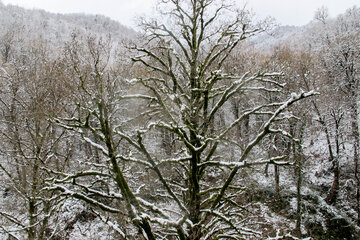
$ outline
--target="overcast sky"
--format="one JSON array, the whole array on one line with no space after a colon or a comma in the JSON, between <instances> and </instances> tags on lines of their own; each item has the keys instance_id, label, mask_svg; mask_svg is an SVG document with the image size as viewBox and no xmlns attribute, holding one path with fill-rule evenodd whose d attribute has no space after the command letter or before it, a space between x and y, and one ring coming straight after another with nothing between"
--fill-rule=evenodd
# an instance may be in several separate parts
<instances>
[{"instance_id":1,"label":"overcast sky","mask_svg":"<svg viewBox=\"0 0 360 240\"><path fill-rule=\"evenodd\" d=\"M146 13L151 13L157 0L0 0L5 4L13 4L28 8L44 9L51 12L58 13L84 13L101 14L119 21L123 24L129 26L135 26L134 18L138 15L142 15ZM274 16L279 24L286 25L304 25L313 19L314 13L319 7L326 6L329 10L330 16L334 17L343 12L347 9L356 5L360 6L360 0L246 0L234 0L240 4L247 3L248 8L250 8L261 18L269 16Z\"/></svg>"}]
</instances>

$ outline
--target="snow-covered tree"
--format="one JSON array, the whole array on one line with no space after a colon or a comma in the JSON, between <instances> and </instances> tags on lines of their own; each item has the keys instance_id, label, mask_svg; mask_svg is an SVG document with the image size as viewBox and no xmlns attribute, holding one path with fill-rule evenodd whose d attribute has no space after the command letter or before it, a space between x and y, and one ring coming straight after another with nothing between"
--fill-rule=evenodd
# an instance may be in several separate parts
<instances>
[{"instance_id":1,"label":"snow-covered tree","mask_svg":"<svg viewBox=\"0 0 360 240\"><path fill-rule=\"evenodd\" d=\"M358 223L360 223L360 199L359 156L359 74L360 64L359 60L360 52L359 43L360 21L359 9L355 7L348 10L345 14L340 16L333 22L325 23L327 29L323 35L323 46L321 56L324 66L324 70L326 71L330 86L336 91L338 96L342 96L343 109L337 114L333 113L333 118L335 123L339 122L342 115L346 112L350 113L348 117L350 119L352 144L352 156L354 164L354 174L357 184L356 197L357 205ZM338 162L334 168L338 170Z\"/></svg>"},{"instance_id":2,"label":"snow-covered tree","mask_svg":"<svg viewBox=\"0 0 360 240\"><path fill-rule=\"evenodd\" d=\"M67 195L81 199L97 207L93 210L123 238L129 239L139 237L127 223L138 229L138 233L148 239L195 239L233 238L261 234L248 228L243 213L244 209L237 201L237 197L245 190L238 183L240 169L263 164L286 164L283 160L286 156L275 156L268 159L259 147L262 140L269 134L279 134L291 138L290 134L282 129L273 127L274 123L292 118L285 111L288 107L301 99L311 96L314 92L293 93L288 99L270 102L261 99L261 93L280 93L283 85L276 81L278 73L244 73L240 76L224 71L224 64L234 48L247 38L263 30L268 22L253 24L249 12L243 9L237 10L225 1L199 0L191 1L163 0L162 19L143 22L145 40L130 47L137 54L132 57L135 77L130 83L128 93L136 91L135 94L122 94L119 77L111 66L111 42L88 38L85 49L75 40L67 51L79 91L76 96L76 110L70 118L56 120L65 128L80 134L84 140L102 154L100 162L86 161L87 168L80 172L74 171L51 183L50 190L61 191ZM231 98L246 93L250 96L249 101L236 118L224 118ZM245 140L233 133L238 123L255 116L262 121L253 125L252 132ZM172 134L173 151L164 150L161 146L161 136L167 132ZM133 103L132 107L124 103Z\"/></svg>"},{"instance_id":3,"label":"snow-covered tree","mask_svg":"<svg viewBox=\"0 0 360 240\"><path fill-rule=\"evenodd\" d=\"M51 238L59 230L56 225L59 217L58 213L63 198L55 192L50 192L43 190L47 186L44 179L51 178L58 171L63 171L67 166L70 154L66 132L47 119L61 114L64 110L64 101L66 97L67 87L62 76L63 65L56 59L51 58L44 43L34 41L32 46L22 46L21 56L12 56L11 60L0 67L1 90L0 97L1 121L0 129L1 143L1 155L0 170L2 177L1 186L5 189L0 210L1 227L0 232L4 232L15 238L40 239Z\"/></svg>"}]
</instances>

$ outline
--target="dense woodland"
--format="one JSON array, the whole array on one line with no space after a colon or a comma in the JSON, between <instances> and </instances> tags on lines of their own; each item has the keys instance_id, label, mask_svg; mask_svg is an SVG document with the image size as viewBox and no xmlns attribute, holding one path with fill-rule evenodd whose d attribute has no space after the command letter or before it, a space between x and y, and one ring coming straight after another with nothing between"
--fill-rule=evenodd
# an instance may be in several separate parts
<instances>
[{"instance_id":1,"label":"dense woodland","mask_svg":"<svg viewBox=\"0 0 360 240\"><path fill-rule=\"evenodd\" d=\"M235 7L228 1L200 0L162 0L159 4L159 16L140 20L138 32L104 16L76 14L64 15L0 4L0 239L168 239L191 240L244 239L360 239L359 117L360 43L360 8L354 7L335 18L329 18L326 6L316 11L312 22L303 27L278 26L271 18L257 21L249 10Z\"/></svg>"}]
</instances>

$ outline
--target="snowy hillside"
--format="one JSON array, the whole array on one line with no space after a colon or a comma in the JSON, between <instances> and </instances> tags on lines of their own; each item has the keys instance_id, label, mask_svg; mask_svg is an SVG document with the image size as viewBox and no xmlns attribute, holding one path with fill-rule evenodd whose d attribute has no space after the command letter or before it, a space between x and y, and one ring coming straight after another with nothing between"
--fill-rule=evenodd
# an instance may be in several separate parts
<instances>
[{"instance_id":1,"label":"snowy hillside","mask_svg":"<svg viewBox=\"0 0 360 240\"><path fill-rule=\"evenodd\" d=\"M55 45L58 45L64 42L73 31L76 30L82 33L98 34L102 35L111 34L114 39L132 39L137 35L134 31L107 17L99 15L71 14L57 14L49 13L43 10L30 10L11 5L5 5L0 2L0 22L1 26L0 33L2 35L13 33L11 34L18 36L23 36L24 40L29 39L43 38L45 40L50 42Z\"/></svg>"}]
</instances>

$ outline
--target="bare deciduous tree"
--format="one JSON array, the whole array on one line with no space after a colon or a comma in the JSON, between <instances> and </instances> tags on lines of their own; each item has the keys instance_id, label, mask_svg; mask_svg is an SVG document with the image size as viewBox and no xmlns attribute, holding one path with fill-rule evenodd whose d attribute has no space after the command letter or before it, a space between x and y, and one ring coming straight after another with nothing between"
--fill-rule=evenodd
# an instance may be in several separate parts
<instances>
[{"instance_id":1,"label":"bare deciduous tree","mask_svg":"<svg viewBox=\"0 0 360 240\"><path fill-rule=\"evenodd\" d=\"M99 164L89 163L90 168L86 171L68 174L48 188L84 200L99 208L99 217L113 212L113 221L119 214L125 218L121 228L115 221L111 223L122 238L134 238L136 234L125 223L130 223L139 230L139 234L148 239L166 238L171 239L191 239L238 238L244 235L255 235L260 234L246 227L242 208L237 201L237 196L244 190L237 182L238 172L242 168L264 164L288 164L282 161L286 156L262 157L262 151L255 151L266 135L279 134L292 138L284 129L274 127L274 123L292 118L284 110L301 99L314 95L314 92L293 93L289 98L274 102L252 101L230 121L224 118L230 99L246 92L256 97L265 92L280 93L283 85L275 80L277 73L245 73L241 76L233 75L222 71L224 63L237 45L248 37L262 31L266 22L255 24L251 22L250 13L242 9L237 11L225 1L199 0L191 1L163 0L162 20L144 21L144 42L135 44L130 48L139 55L132 57L137 74L131 82L131 88L136 88L143 93L122 95L116 91L119 87L116 75L111 75L111 48L107 41L89 40L84 48L74 42L68 50L69 59L77 79L79 89L76 113L68 119L56 119L64 128L77 132L88 142L102 153L104 160ZM243 142L243 148L236 143L242 140L232 138L235 127L243 121L248 121L250 116L261 116L262 121ZM139 114L135 120L123 115L118 111L130 99L144 103L145 108L139 105ZM175 152L162 152L155 142L161 142L160 135L165 132L174 135ZM101 179L104 189L80 183L82 177ZM85 135L87 130L97 136L97 142ZM236 155L231 157L228 152L235 147Z\"/></svg>"},{"instance_id":2,"label":"bare deciduous tree","mask_svg":"<svg viewBox=\"0 0 360 240\"><path fill-rule=\"evenodd\" d=\"M53 171L63 171L69 158L70 154L68 146L65 142L67 137L65 131L47 119L63 113L64 100L66 96L66 86L63 81L61 62L49 57L45 45L39 42L26 51L23 47L23 54L27 57L21 56L14 56L11 62L1 69L0 75L2 82L2 90L0 100L0 107L2 115L1 122L1 155L4 161L0 162L0 169L8 180L8 201L15 201L22 204L12 206L11 209L0 209L0 214L12 227L8 232L14 236L25 232L28 239L46 239L51 237L57 232L56 225L60 204L63 198L56 193L44 191L46 179L54 176ZM3 230L8 229L8 225L4 223ZM15 207L21 208L18 212Z\"/></svg>"}]
</instances>

